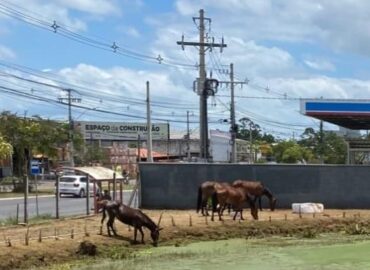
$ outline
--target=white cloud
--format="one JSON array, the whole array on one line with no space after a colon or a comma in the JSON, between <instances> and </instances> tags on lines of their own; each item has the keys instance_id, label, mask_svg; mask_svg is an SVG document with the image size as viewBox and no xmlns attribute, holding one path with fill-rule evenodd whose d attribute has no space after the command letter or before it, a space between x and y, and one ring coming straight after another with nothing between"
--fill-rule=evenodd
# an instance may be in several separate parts
<instances>
[{"instance_id":1,"label":"white cloud","mask_svg":"<svg viewBox=\"0 0 370 270\"><path fill-rule=\"evenodd\" d=\"M66 8L73 9L92 14L101 15L109 15L116 14L119 10L117 6L118 5L115 5L113 1L107 0L57 0L58 3L62 6Z\"/></svg>"},{"instance_id":2,"label":"white cloud","mask_svg":"<svg viewBox=\"0 0 370 270\"><path fill-rule=\"evenodd\" d=\"M0 45L0 59L12 59L16 58L16 54L10 49L4 46Z\"/></svg>"},{"instance_id":3,"label":"white cloud","mask_svg":"<svg viewBox=\"0 0 370 270\"><path fill-rule=\"evenodd\" d=\"M138 98L145 101L146 89L146 81L149 81L151 85L151 92L154 99L169 99L175 88L177 90L176 99L186 98L188 91L187 89L176 84L168 74L161 72L153 72L141 70L136 70L120 67L114 67L107 69L99 68L95 66L84 64L80 64L73 68L64 68L58 73L65 78L69 82L77 84L85 84L92 88L99 89L106 94L109 94L113 96L118 95L124 96L128 98Z\"/></svg>"},{"instance_id":4,"label":"white cloud","mask_svg":"<svg viewBox=\"0 0 370 270\"><path fill-rule=\"evenodd\" d=\"M176 3L177 10L181 15L188 16L197 16L199 8L204 8L207 16L211 16L217 27L217 31L227 33L234 36L243 37L248 39L265 40L280 40L293 42L298 41L302 41L316 43L321 43L338 51L345 50L360 54L366 55L370 55L370 30L370 15L368 12L370 5L369 1L352 0L340 1L318 0L307 1L305 0L288 0L284 1L262 0L252 0L248 1L236 0L223 1L201 0L178 0Z\"/></svg>"},{"instance_id":5,"label":"white cloud","mask_svg":"<svg viewBox=\"0 0 370 270\"><path fill-rule=\"evenodd\" d=\"M334 64L333 64L329 61L321 59L308 59L303 62L309 67L316 70L321 71L335 71L336 69Z\"/></svg>"},{"instance_id":6,"label":"white cloud","mask_svg":"<svg viewBox=\"0 0 370 270\"><path fill-rule=\"evenodd\" d=\"M120 10L118 6L114 1L104 0L59 0L53 1L31 0L24 1L20 0L16 0L5 4L14 9L19 10L32 17L48 22L52 25L52 22L55 21L61 25L69 27L76 31L85 31L87 28L87 23L80 17L70 15L72 10L77 10L85 13L89 15L89 19L93 19L95 15L96 17L109 16L120 14ZM4 18L8 18L5 15Z\"/></svg>"},{"instance_id":7,"label":"white cloud","mask_svg":"<svg viewBox=\"0 0 370 270\"><path fill-rule=\"evenodd\" d=\"M132 37L137 38L141 36L139 32L136 28L132 27L127 27L127 28L123 30L126 34Z\"/></svg>"}]
</instances>

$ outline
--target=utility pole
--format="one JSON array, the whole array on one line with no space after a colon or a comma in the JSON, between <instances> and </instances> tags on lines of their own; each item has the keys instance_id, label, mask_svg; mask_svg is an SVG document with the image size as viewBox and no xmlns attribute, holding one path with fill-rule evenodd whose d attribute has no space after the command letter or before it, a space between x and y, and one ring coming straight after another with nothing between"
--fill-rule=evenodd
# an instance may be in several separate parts
<instances>
[{"instance_id":1,"label":"utility pole","mask_svg":"<svg viewBox=\"0 0 370 270\"><path fill-rule=\"evenodd\" d=\"M249 154L250 158L249 163L251 164L253 163L253 159L252 146L252 122L249 123L249 127L250 143L250 149L249 153L250 152Z\"/></svg>"},{"instance_id":2,"label":"utility pole","mask_svg":"<svg viewBox=\"0 0 370 270\"><path fill-rule=\"evenodd\" d=\"M71 89L68 89L68 104L69 122L69 136L70 152L70 156L71 166L74 167L74 153L73 136L73 124L71 106Z\"/></svg>"},{"instance_id":3,"label":"utility pole","mask_svg":"<svg viewBox=\"0 0 370 270\"><path fill-rule=\"evenodd\" d=\"M74 90L67 88L69 89L63 89L68 92L68 97L66 98L61 98L63 97L58 98L59 102L64 103L64 100L67 100L68 109L69 129L69 142L70 162L71 167L74 167L74 151L73 138L73 134L74 126L72 116L72 102L75 102L80 103L82 99L78 98L73 98L71 94L71 92Z\"/></svg>"},{"instance_id":4,"label":"utility pole","mask_svg":"<svg viewBox=\"0 0 370 270\"><path fill-rule=\"evenodd\" d=\"M189 162L191 158L190 151L190 135L189 120L189 111L187 111L187 158Z\"/></svg>"},{"instance_id":5,"label":"utility pole","mask_svg":"<svg viewBox=\"0 0 370 270\"><path fill-rule=\"evenodd\" d=\"M147 162L153 162L152 151L152 129L151 120L150 101L150 94L149 81L147 81L146 84L146 88L147 98L146 103L147 101L147 146L148 144L147 151Z\"/></svg>"},{"instance_id":6,"label":"utility pole","mask_svg":"<svg viewBox=\"0 0 370 270\"><path fill-rule=\"evenodd\" d=\"M200 157L206 161L208 160L209 154L208 147L209 149L208 140L208 121L207 100L208 96L213 95L217 92L217 88L218 84L217 80L213 79L206 79L205 53L209 48L210 52L214 47L219 47L222 53L222 49L227 46L222 39L222 43L214 43L214 38L212 38L212 42L205 42L205 20L211 25L211 18L204 18L204 11L202 8L199 12L199 17L193 17L194 24L199 20L199 42L184 42L184 36L182 36L182 41L178 41L177 44L182 46L183 51L186 46L195 46L199 47L199 77L197 81L197 92L199 96L200 100Z\"/></svg>"},{"instance_id":7,"label":"utility pole","mask_svg":"<svg viewBox=\"0 0 370 270\"><path fill-rule=\"evenodd\" d=\"M323 127L323 122L324 121L320 120L320 124L319 129L320 127L319 136L320 136L319 139L319 145L320 159L320 163L322 164L324 163L323 156L323 140L324 136Z\"/></svg>"},{"instance_id":8,"label":"utility pole","mask_svg":"<svg viewBox=\"0 0 370 270\"><path fill-rule=\"evenodd\" d=\"M221 85L223 84L228 85L230 84L231 95L230 112L230 120L231 126L230 124L231 144L232 148L231 159L230 158L231 163L233 163L237 162L236 138L238 127L236 123L235 114L235 106L234 91L235 85L239 85L244 86L242 85L249 83L246 81L234 81L234 66L232 62L230 65L230 81L219 81L220 86Z\"/></svg>"}]
</instances>

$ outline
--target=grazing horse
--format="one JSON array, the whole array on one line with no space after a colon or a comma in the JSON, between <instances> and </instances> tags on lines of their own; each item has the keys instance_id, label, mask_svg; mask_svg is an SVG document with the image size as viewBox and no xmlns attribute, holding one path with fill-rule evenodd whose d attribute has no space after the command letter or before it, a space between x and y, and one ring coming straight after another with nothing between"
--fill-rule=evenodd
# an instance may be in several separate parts
<instances>
[{"instance_id":1,"label":"grazing horse","mask_svg":"<svg viewBox=\"0 0 370 270\"><path fill-rule=\"evenodd\" d=\"M144 243L144 235L142 227L148 228L151 232L151 237L153 241L153 245L157 247L159 236L159 231L163 229L158 227L161 221L162 215L160 217L157 225L145 214L141 211L127 206L119 202L115 201L101 200L103 201L98 202L103 208L103 217L101 221L102 225L106 217L106 212L108 213L109 217L107 224L108 235L111 236L111 229L116 237L117 234L113 226L114 220L116 218L123 223L134 227L134 242L136 243L137 234L137 230L139 230L142 237L140 242Z\"/></svg>"},{"instance_id":2,"label":"grazing horse","mask_svg":"<svg viewBox=\"0 0 370 270\"><path fill-rule=\"evenodd\" d=\"M214 185L215 191L212 195L212 215L211 220L214 221L214 212L218 211L219 220L222 220L221 216L223 211L228 204L232 206L235 212L233 219L234 221L238 212L240 212L240 220L244 220L242 213L243 209L243 205L246 201L249 203L251 210L251 214L256 221L258 218L258 210L254 202L251 198L249 194L247 194L243 188L239 188L230 186L225 186L217 183Z\"/></svg>"},{"instance_id":3,"label":"grazing horse","mask_svg":"<svg viewBox=\"0 0 370 270\"><path fill-rule=\"evenodd\" d=\"M219 183L215 181L206 181L201 184L198 189L197 206L197 213L201 210L202 215L204 216L209 215L208 212L207 206L208 202L208 200L212 195L215 191L215 187L214 189L215 184L221 185L224 186L230 186L230 184L225 182L223 183Z\"/></svg>"},{"instance_id":4,"label":"grazing horse","mask_svg":"<svg viewBox=\"0 0 370 270\"><path fill-rule=\"evenodd\" d=\"M273 195L271 191L262 184L261 182L255 181L235 180L232 185L234 187L239 187L244 189L247 193L252 195L255 196L254 201L255 203L258 198L259 202L259 207L262 212L261 197L264 195L268 197L270 206L270 210L274 212L277 200Z\"/></svg>"}]
</instances>

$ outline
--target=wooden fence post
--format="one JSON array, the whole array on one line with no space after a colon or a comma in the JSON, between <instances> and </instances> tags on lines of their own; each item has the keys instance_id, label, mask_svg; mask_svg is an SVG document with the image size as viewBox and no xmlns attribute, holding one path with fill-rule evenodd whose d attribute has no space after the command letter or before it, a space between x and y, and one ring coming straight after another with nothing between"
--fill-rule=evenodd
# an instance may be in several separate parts
<instances>
[{"instance_id":1,"label":"wooden fence post","mask_svg":"<svg viewBox=\"0 0 370 270\"><path fill-rule=\"evenodd\" d=\"M42 242L42 231L40 228L39 233L38 242Z\"/></svg>"},{"instance_id":2,"label":"wooden fence post","mask_svg":"<svg viewBox=\"0 0 370 270\"><path fill-rule=\"evenodd\" d=\"M176 226L175 221L173 216L171 216L171 218L172 226Z\"/></svg>"},{"instance_id":3,"label":"wooden fence post","mask_svg":"<svg viewBox=\"0 0 370 270\"><path fill-rule=\"evenodd\" d=\"M27 225L27 230L25 236L25 245L28 246L29 244L29 228Z\"/></svg>"}]
</instances>

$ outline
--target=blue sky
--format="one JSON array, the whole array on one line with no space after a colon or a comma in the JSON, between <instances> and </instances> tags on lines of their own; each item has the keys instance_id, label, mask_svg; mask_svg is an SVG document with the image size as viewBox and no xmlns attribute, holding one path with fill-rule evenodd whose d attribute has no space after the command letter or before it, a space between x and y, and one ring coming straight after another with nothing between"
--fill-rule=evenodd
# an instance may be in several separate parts
<instances>
[{"instance_id":1,"label":"blue sky","mask_svg":"<svg viewBox=\"0 0 370 270\"><path fill-rule=\"evenodd\" d=\"M217 49L207 54L207 70L220 80L227 80L229 75L221 73L219 69L226 69L230 63L234 63L237 80L249 79L249 84L241 89L237 87L236 100L237 119L248 116L261 126L263 131L285 138L302 133L305 127L317 127L319 121L300 115L298 98L342 98L365 99L370 97L370 13L370 2L357 0L344 0L340 1L318 0L309 1L297 0L227 0L223 1L207 0L148 1L142 0L0 0L0 85L29 96L21 97L8 93L0 92L0 110L8 110L21 115L38 115L59 120L67 120L67 108L63 105L50 102L66 95L60 89L20 80L12 75L64 88L69 87L77 90L74 95L82 98L81 108L73 108L74 118L80 120L115 121L143 121L141 117L145 117L145 81L150 80L153 104L152 108L154 121L161 122L170 121L172 130L185 130L186 111L191 111L191 127L195 135L198 131L198 113L199 99L192 89L193 82L197 76L198 50L188 47L183 52L176 42L184 35L186 41L196 41L198 37L197 29L192 19L202 7L212 20L209 36L213 36L218 43L223 36L228 46L221 54ZM209 98L210 128L228 129L227 124L219 124L217 120L229 118L229 88L222 87L215 98ZM109 48L99 49L70 39L72 34L84 39L88 38L108 44L116 43L123 50L128 50L128 56L119 55ZM65 37L60 29L53 33L51 27L55 20L62 30L72 31ZM163 59L163 64L147 60L155 58L160 54ZM140 61L134 58L137 53L146 57ZM35 100L35 96L46 98L49 102ZM98 112L97 110L120 113L121 115ZM336 129L333 125L325 124L327 129Z\"/></svg>"}]
</instances>

